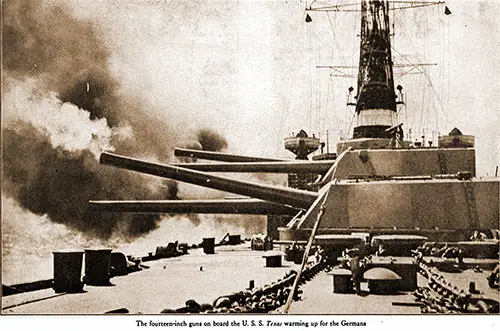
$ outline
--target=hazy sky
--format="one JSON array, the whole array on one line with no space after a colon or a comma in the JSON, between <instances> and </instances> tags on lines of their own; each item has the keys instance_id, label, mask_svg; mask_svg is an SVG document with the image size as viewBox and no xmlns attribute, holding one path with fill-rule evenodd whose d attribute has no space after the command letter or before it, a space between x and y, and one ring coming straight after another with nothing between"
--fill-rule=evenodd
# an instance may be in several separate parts
<instances>
[{"instance_id":1,"label":"hazy sky","mask_svg":"<svg viewBox=\"0 0 500 331\"><path fill-rule=\"evenodd\" d=\"M311 2L288 0L264 1L237 0L219 1L172 1L158 0L96 1L84 0L72 1L46 0L39 2L48 8L57 4L67 7L75 19L87 22L97 36L103 39L109 53L106 63L113 79L118 82L120 94L140 105L140 110L158 120L170 124L164 127L166 146L176 145L202 126L212 128L227 138L230 152L269 156L293 156L283 148L283 137L303 129L324 139L329 131L331 151L341 134L345 135L351 122L351 111L345 106L348 86L356 86L355 78L332 77L329 69L316 69L316 65L358 65L359 17L352 13L311 13L313 23L304 23L305 9ZM444 16L442 6L392 12L395 29L393 57L396 64L437 63L439 66L421 67L425 74L396 76L396 83L403 85L407 100L406 112L402 110L400 120L405 123L406 132L412 129L412 139L448 133L456 125L466 134L476 135L478 174L493 173L495 166L500 164L499 143L499 81L500 65L498 60L500 3L496 1L452 1L446 2L453 14ZM355 74L355 69L345 73Z\"/></svg>"},{"instance_id":2,"label":"hazy sky","mask_svg":"<svg viewBox=\"0 0 500 331\"><path fill-rule=\"evenodd\" d=\"M330 70L316 69L315 65L356 65L357 56L359 21L354 14L312 13L313 23L305 24L304 1L99 1L74 1L72 8L77 16L97 23L113 52L109 63L121 83L122 91L148 101L158 116L172 117L187 129L208 123L229 139L229 151L259 155L290 155L282 151L282 138L303 128L324 138L328 129L332 146L349 125L351 115L345 106L347 86L356 86L354 79L330 77ZM466 134L475 134L478 148L477 162L480 174L491 173L499 162L499 102L498 19L500 4L494 1L447 1L453 15L445 16L441 7L395 12L395 62L404 62L403 55L414 63L438 63L440 67L424 67L428 75L412 75L400 80L408 99L408 115L401 113L408 129L413 124L413 138L422 136L421 129L426 128L425 136L447 133L456 125Z\"/></svg>"}]
</instances>

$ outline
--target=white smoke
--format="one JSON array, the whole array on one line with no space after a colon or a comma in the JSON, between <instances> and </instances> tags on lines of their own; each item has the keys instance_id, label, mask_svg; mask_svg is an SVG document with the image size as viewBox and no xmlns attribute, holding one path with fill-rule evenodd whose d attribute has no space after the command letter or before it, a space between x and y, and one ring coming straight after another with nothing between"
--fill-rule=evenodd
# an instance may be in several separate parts
<instances>
[{"instance_id":1,"label":"white smoke","mask_svg":"<svg viewBox=\"0 0 500 331\"><path fill-rule=\"evenodd\" d=\"M105 118L91 120L89 112L70 103L64 103L59 100L54 92L41 94L36 92L35 84L31 81L11 83L4 99L4 109L8 110L5 117L6 125L11 121L21 120L29 123L41 132L48 136L51 144L54 149L59 147L71 152L76 152L88 150L98 159L101 152L105 150L115 150L110 141L113 135L124 135L125 130L110 129Z\"/></svg>"}]
</instances>

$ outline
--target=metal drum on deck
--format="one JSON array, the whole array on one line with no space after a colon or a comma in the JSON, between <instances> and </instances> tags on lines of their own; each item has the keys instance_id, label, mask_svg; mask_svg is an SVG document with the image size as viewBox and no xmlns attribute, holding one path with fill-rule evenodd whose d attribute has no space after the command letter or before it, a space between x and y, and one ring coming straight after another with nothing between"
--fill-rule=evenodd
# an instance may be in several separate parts
<instances>
[{"instance_id":1,"label":"metal drum on deck","mask_svg":"<svg viewBox=\"0 0 500 331\"><path fill-rule=\"evenodd\" d=\"M117 276L126 275L128 274L127 265L127 260L124 254L120 252L112 252L110 258L110 270L111 276Z\"/></svg>"},{"instance_id":2,"label":"metal drum on deck","mask_svg":"<svg viewBox=\"0 0 500 331\"><path fill-rule=\"evenodd\" d=\"M352 274L350 270L344 269L333 269L331 273L330 273L333 277L333 292L336 293L351 293L353 289L353 287Z\"/></svg>"},{"instance_id":3,"label":"metal drum on deck","mask_svg":"<svg viewBox=\"0 0 500 331\"><path fill-rule=\"evenodd\" d=\"M302 264L303 257L305 252L305 248L302 247L298 247L298 248L294 250L293 255L293 262L296 264Z\"/></svg>"},{"instance_id":4,"label":"metal drum on deck","mask_svg":"<svg viewBox=\"0 0 500 331\"><path fill-rule=\"evenodd\" d=\"M85 249L85 283L91 285L110 285L110 263L111 253L112 249Z\"/></svg>"},{"instance_id":5,"label":"metal drum on deck","mask_svg":"<svg viewBox=\"0 0 500 331\"><path fill-rule=\"evenodd\" d=\"M266 259L266 267L281 267L282 265L282 257L283 253L279 251L269 251L265 253L264 253L262 257Z\"/></svg>"},{"instance_id":6,"label":"metal drum on deck","mask_svg":"<svg viewBox=\"0 0 500 331\"><path fill-rule=\"evenodd\" d=\"M398 292L398 284L401 279L401 277L391 270L386 268L376 267L370 269L365 272L363 277L368 281L368 285L370 293L379 294L390 294Z\"/></svg>"},{"instance_id":7,"label":"metal drum on deck","mask_svg":"<svg viewBox=\"0 0 500 331\"><path fill-rule=\"evenodd\" d=\"M215 238L211 237L213 238L203 238L203 252L206 254L214 254L215 240Z\"/></svg>"},{"instance_id":8,"label":"metal drum on deck","mask_svg":"<svg viewBox=\"0 0 500 331\"><path fill-rule=\"evenodd\" d=\"M56 293L65 292L81 292L84 284L81 280L82 266L84 251L58 251L53 253L53 263L54 273L53 288Z\"/></svg>"},{"instance_id":9,"label":"metal drum on deck","mask_svg":"<svg viewBox=\"0 0 500 331\"><path fill-rule=\"evenodd\" d=\"M166 257L167 255L167 247L165 246L157 246L155 252L155 256L161 258Z\"/></svg>"},{"instance_id":10,"label":"metal drum on deck","mask_svg":"<svg viewBox=\"0 0 500 331\"><path fill-rule=\"evenodd\" d=\"M405 257L385 257L373 256L368 264L368 268L385 268L390 270L397 274L401 279L395 283L398 291L413 291L417 289L417 279L418 265L415 258Z\"/></svg>"},{"instance_id":11,"label":"metal drum on deck","mask_svg":"<svg viewBox=\"0 0 500 331\"><path fill-rule=\"evenodd\" d=\"M229 245L237 245L241 243L241 236L239 235L229 235L228 237L228 241Z\"/></svg>"}]
</instances>

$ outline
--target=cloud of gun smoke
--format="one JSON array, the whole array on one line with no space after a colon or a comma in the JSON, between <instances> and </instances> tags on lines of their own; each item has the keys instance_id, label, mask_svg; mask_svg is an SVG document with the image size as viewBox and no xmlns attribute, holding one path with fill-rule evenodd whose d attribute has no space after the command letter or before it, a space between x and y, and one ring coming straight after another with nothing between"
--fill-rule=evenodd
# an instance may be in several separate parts
<instances>
[{"instance_id":1,"label":"cloud of gun smoke","mask_svg":"<svg viewBox=\"0 0 500 331\"><path fill-rule=\"evenodd\" d=\"M212 151L218 151L223 150L227 148L227 143L226 139L216 132L209 129L200 129L197 135L198 141L201 145L203 150Z\"/></svg>"},{"instance_id":2,"label":"cloud of gun smoke","mask_svg":"<svg viewBox=\"0 0 500 331\"><path fill-rule=\"evenodd\" d=\"M4 195L15 198L20 206L38 215L47 215L52 221L64 224L93 236L108 238L115 233L128 237L134 237L155 228L160 218L155 215L123 215L94 212L88 208L88 199L165 199L177 197L177 183L100 165L96 159L102 150L112 150L130 156L166 161L175 145L179 144L174 124L155 119L134 100L127 99L120 91L120 84L108 71L108 60L111 53L99 32L91 23L74 19L67 8L30 1L8 1L3 4L3 75L4 94L2 98L4 112L3 135ZM214 132L204 139L215 149L225 147L227 142Z\"/></svg>"}]
</instances>

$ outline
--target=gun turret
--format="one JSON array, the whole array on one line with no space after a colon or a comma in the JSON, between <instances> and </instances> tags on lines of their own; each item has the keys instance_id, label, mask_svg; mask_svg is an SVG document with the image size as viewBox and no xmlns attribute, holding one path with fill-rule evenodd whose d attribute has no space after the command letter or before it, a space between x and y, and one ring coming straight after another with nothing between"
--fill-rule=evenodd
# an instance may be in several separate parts
<instances>
[{"instance_id":1,"label":"gun turret","mask_svg":"<svg viewBox=\"0 0 500 331\"><path fill-rule=\"evenodd\" d=\"M318 196L318 193L264 184L260 184L213 175L195 170L143 161L136 159L105 152L101 154L100 163L139 172L181 181L201 186L256 198L272 202L291 206L295 208L308 209Z\"/></svg>"},{"instance_id":2,"label":"gun turret","mask_svg":"<svg viewBox=\"0 0 500 331\"><path fill-rule=\"evenodd\" d=\"M225 199L223 200L175 200L141 201L89 201L90 207L97 211L112 212L139 213L179 213L232 214L274 215L288 215L292 216L297 214L299 210L291 207L257 199Z\"/></svg>"}]
</instances>

